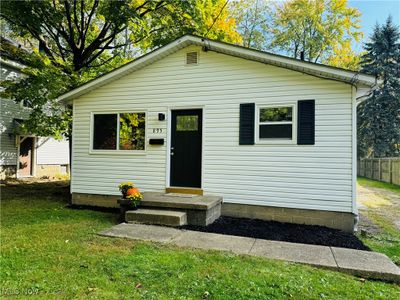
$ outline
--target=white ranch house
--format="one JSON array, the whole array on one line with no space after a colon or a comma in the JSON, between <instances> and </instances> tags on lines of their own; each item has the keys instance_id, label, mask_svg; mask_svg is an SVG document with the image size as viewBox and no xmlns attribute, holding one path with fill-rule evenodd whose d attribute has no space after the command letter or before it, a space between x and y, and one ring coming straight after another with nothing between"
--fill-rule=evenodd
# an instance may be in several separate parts
<instances>
[{"instance_id":1,"label":"white ranch house","mask_svg":"<svg viewBox=\"0 0 400 300\"><path fill-rule=\"evenodd\" d=\"M288 222L323 225L353 231L357 214L356 195L356 104L375 86L375 78L367 75L263 52L189 35L185 35L171 43L61 96L60 101L73 105L72 177L71 187L72 203L79 204L114 207L119 194L117 186L121 181L133 181L140 190L146 192L183 192L223 196L222 214L230 216L269 219Z\"/></svg>"}]
</instances>

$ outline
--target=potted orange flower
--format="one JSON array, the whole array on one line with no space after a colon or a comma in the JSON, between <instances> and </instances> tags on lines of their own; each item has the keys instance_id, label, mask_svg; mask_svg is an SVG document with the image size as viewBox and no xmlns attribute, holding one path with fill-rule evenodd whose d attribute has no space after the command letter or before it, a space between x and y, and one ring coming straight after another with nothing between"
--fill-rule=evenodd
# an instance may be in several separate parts
<instances>
[{"instance_id":1,"label":"potted orange flower","mask_svg":"<svg viewBox=\"0 0 400 300\"><path fill-rule=\"evenodd\" d=\"M138 208L143 197L139 190L134 186L134 183L130 182L121 182L123 183L119 184L119 189L122 194L122 198L118 200L120 207L121 218L124 222L126 211L131 210L135 210Z\"/></svg>"},{"instance_id":2,"label":"potted orange flower","mask_svg":"<svg viewBox=\"0 0 400 300\"><path fill-rule=\"evenodd\" d=\"M122 193L122 198L125 199L126 199L128 193L128 189L129 190L134 188L134 183L132 182L124 182L120 183L118 187L120 192Z\"/></svg>"}]
</instances>

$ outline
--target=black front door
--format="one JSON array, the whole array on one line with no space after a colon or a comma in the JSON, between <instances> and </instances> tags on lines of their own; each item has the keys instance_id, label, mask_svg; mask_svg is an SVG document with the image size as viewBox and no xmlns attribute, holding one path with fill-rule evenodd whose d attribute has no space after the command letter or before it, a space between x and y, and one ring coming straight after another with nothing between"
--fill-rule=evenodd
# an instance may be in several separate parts
<instances>
[{"instance_id":1,"label":"black front door","mask_svg":"<svg viewBox=\"0 0 400 300\"><path fill-rule=\"evenodd\" d=\"M171 157L170 178L170 186L179 187L184 187L201 188L202 142L202 109L192 109L190 110L176 110L172 111L171 130L171 146L170 153Z\"/></svg>"}]
</instances>

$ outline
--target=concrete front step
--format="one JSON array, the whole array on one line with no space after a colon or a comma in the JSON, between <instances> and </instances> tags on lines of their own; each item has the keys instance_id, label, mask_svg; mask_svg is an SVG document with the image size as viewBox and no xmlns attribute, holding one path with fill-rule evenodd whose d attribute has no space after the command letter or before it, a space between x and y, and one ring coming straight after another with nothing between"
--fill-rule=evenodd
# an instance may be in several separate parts
<instances>
[{"instance_id":1,"label":"concrete front step","mask_svg":"<svg viewBox=\"0 0 400 300\"><path fill-rule=\"evenodd\" d=\"M208 196L173 193L143 192L143 198L141 202L141 206L152 207L159 207L177 209L204 210L208 210L213 208L221 204L224 199L220 196L216 196L206 195Z\"/></svg>"},{"instance_id":2,"label":"concrete front step","mask_svg":"<svg viewBox=\"0 0 400 300\"><path fill-rule=\"evenodd\" d=\"M132 211L126 211L125 218L126 222L131 223L137 223L150 224L172 226L181 226L187 224L187 215L185 212L181 211L160 210L154 209L142 209L144 208Z\"/></svg>"},{"instance_id":3,"label":"concrete front step","mask_svg":"<svg viewBox=\"0 0 400 300\"><path fill-rule=\"evenodd\" d=\"M223 201L223 198L219 196L205 195L193 195L174 193L170 193L144 192L141 204L142 207L148 209L170 209L178 211L184 211L187 215L187 223L190 225L195 225L206 226L212 223L221 216L221 205Z\"/></svg>"}]
</instances>

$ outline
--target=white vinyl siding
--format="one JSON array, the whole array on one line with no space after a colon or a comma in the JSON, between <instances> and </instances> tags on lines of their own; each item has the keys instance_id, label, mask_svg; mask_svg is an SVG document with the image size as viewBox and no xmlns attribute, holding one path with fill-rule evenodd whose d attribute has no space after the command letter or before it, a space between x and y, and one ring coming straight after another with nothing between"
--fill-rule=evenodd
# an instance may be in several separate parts
<instances>
[{"instance_id":1,"label":"white vinyl siding","mask_svg":"<svg viewBox=\"0 0 400 300\"><path fill-rule=\"evenodd\" d=\"M69 143L66 139L61 140L57 140L53 138L49 137L40 137L36 143L36 152L37 150L36 157L36 163L39 165L65 165L69 164Z\"/></svg>"},{"instance_id":2,"label":"white vinyl siding","mask_svg":"<svg viewBox=\"0 0 400 300\"><path fill-rule=\"evenodd\" d=\"M169 109L180 108L203 107L204 118L203 129L203 187L205 194L223 195L225 202L284 207L352 212L352 97L350 85L335 81L322 79L289 70L213 52L202 52L200 47L190 46L144 68L116 80L74 100L73 155L71 192L79 193L118 195L118 184L122 181L133 181L142 191L164 191L166 184L167 145L148 145L148 138L167 138L169 120L158 122L158 113L168 114ZM258 105L285 105L306 99L315 99L315 145L300 146L295 144L262 144L239 146L239 103L254 103ZM113 111L146 111L146 153L142 155L90 154L90 125L92 112ZM195 68L184 67L182 57L189 51L200 51L201 59ZM162 128L162 133L152 133L155 128Z\"/></svg>"},{"instance_id":3,"label":"white vinyl siding","mask_svg":"<svg viewBox=\"0 0 400 300\"><path fill-rule=\"evenodd\" d=\"M0 165L7 166L15 166L17 163L17 150L16 139L14 134L13 121L14 118L19 119L26 119L29 115L29 110L22 108L20 104L12 100L6 99L0 99L0 140Z\"/></svg>"}]
</instances>

